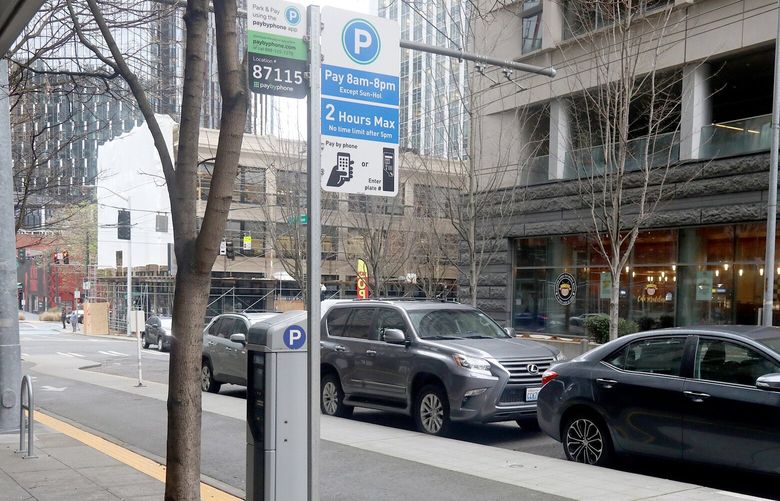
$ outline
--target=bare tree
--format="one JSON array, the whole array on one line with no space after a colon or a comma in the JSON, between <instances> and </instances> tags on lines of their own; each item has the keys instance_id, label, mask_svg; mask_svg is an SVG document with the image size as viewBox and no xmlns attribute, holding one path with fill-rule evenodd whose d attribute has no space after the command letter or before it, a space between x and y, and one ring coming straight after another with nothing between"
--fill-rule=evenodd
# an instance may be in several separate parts
<instances>
[{"instance_id":1,"label":"bare tree","mask_svg":"<svg viewBox=\"0 0 780 501\"><path fill-rule=\"evenodd\" d=\"M579 180L579 192L589 216L588 226L593 237L596 252L605 259L612 281L609 305L610 340L618 337L620 285L628 260L641 229L653 215L658 205L669 193L665 183L671 168L677 161L674 145L679 141L680 111L682 97L681 72L658 70L659 60L670 47L665 44L665 36L684 19L684 14L653 0L589 0L578 2L567 2L569 30L578 35L573 46L579 48L579 57L567 57L567 50L561 50L573 95L569 100L571 129L569 143L571 175Z\"/></svg>"},{"instance_id":2,"label":"bare tree","mask_svg":"<svg viewBox=\"0 0 780 501\"><path fill-rule=\"evenodd\" d=\"M349 195L347 213L343 215L343 224L347 229L349 237L343 246L344 255L353 272L357 274L357 258L363 259L368 270L367 284L371 295L376 297L387 296L390 281L411 271L409 258L414 254L416 241L414 230L414 219L411 213L411 207L406 207L403 198L403 184L397 197L380 197L364 195Z\"/></svg>"},{"instance_id":3,"label":"bare tree","mask_svg":"<svg viewBox=\"0 0 780 501\"><path fill-rule=\"evenodd\" d=\"M200 499L201 372L202 320L205 315L212 268L219 249L231 203L247 112L247 94L245 78L245 64L239 61L236 0L226 0L213 3L218 74L222 103L219 139L206 209L199 230L196 216L199 124L203 98L210 2L206 0L188 0L183 18L186 26L185 61L180 118L178 151L175 161L168 152L165 138L154 114L154 108L143 79L131 65L117 40L97 0L86 0L86 5L66 0L70 21L79 41L101 64L104 74L117 74L124 80L151 132L161 162L170 199L178 268L173 311L173 329L177 334L172 346L169 375L166 493L165 500Z\"/></svg>"}]
</instances>

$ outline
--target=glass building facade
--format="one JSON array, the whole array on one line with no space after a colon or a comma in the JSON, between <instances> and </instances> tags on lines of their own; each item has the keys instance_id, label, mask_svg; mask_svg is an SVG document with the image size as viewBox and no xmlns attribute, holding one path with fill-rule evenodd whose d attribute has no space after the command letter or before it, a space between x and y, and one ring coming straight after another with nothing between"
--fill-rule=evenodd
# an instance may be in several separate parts
<instances>
[{"instance_id":1,"label":"glass building facade","mask_svg":"<svg viewBox=\"0 0 780 501\"><path fill-rule=\"evenodd\" d=\"M762 305L765 243L765 226L762 222L711 226L648 230L640 233L626 266L621 270L619 292L621 317L636 322L641 329L702 324L757 324L760 309ZM514 239L512 313L514 327L520 330L577 334L586 334L584 324L589 315L608 314L612 280L604 258L598 249L598 242L593 234ZM558 279L564 272L572 275L576 282L575 300L564 306L556 295L555 285ZM780 317L776 310L775 321Z\"/></svg>"}]
</instances>

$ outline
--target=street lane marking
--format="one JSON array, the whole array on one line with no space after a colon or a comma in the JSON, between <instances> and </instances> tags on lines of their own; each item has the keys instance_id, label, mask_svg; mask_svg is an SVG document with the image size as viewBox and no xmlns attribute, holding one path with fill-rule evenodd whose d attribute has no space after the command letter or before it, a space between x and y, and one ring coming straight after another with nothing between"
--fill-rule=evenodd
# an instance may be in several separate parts
<instances>
[{"instance_id":1,"label":"street lane marking","mask_svg":"<svg viewBox=\"0 0 780 501\"><path fill-rule=\"evenodd\" d=\"M65 353L61 352L57 352L57 354L70 358L85 358L85 356L77 353L69 352Z\"/></svg>"},{"instance_id":2,"label":"street lane marking","mask_svg":"<svg viewBox=\"0 0 780 501\"><path fill-rule=\"evenodd\" d=\"M124 353L113 351L98 351L98 353L109 356L123 357L127 357L128 355Z\"/></svg>"},{"instance_id":3,"label":"street lane marking","mask_svg":"<svg viewBox=\"0 0 780 501\"><path fill-rule=\"evenodd\" d=\"M68 436L135 469L164 483L165 479L165 466L102 438L38 411L34 415L35 420L44 425ZM207 501L242 501L241 499L202 482L200 483L201 499Z\"/></svg>"}]
</instances>

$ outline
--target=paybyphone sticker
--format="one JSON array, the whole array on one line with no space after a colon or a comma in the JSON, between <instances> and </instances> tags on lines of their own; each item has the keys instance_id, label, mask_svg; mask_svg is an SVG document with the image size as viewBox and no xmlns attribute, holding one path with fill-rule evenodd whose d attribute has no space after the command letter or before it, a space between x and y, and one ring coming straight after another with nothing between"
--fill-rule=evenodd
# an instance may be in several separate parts
<instances>
[{"instance_id":1,"label":"paybyphone sticker","mask_svg":"<svg viewBox=\"0 0 780 501\"><path fill-rule=\"evenodd\" d=\"M304 328L297 325L292 325L286 329L283 335L283 342L290 350L297 350L303 347L306 341L306 334Z\"/></svg>"}]
</instances>

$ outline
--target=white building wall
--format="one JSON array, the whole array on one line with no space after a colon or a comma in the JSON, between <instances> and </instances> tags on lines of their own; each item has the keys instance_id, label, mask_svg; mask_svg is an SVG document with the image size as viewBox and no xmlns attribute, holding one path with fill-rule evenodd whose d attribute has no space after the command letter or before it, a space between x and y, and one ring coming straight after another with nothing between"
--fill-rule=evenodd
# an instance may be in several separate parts
<instances>
[{"instance_id":1,"label":"white building wall","mask_svg":"<svg viewBox=\"0 0 780 501\"><path fill-rule=\"evenodd\" d=\"M98 150L98 167L99 173L96 183L96 190L98 206L98 268L115 268L117 264L117 251L123 251L123 266L127 265L128 241L117 239L117 220L119 209L128 209L128 198L131 204L132 244L132 267L150 265L168 265L168 244L173 243L173 231L170 213L170 203L160 161L147 125L145 123L118 137L100 146ZM170 153L173 158L173 137L176 124L170 117L157 115L158 119ZM167 232L156 232L157 215L164 215L167 220Z\"/></svg>"}]
</instances>

